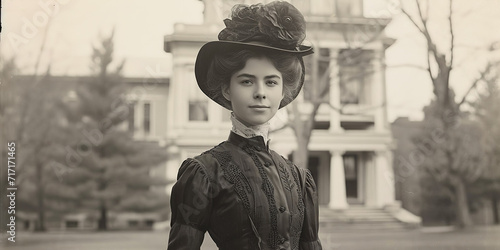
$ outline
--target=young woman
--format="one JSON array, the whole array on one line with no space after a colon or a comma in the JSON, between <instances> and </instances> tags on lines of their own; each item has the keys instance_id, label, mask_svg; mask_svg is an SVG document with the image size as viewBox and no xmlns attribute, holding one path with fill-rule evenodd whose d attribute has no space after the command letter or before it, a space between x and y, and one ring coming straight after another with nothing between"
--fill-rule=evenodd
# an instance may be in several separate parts
<instances>
[{"instance_id":1,"label":"young woman","mask_svg":"<svg viewBox=\"0 0 500 250\"><path fill-rule=\"evenodd\" d=\"M171 198L172 218L168 249L199 249L207 231L220 249L228 250L257 249L321 249L318 233L318 207L315 183L309 171L298 167L269 148L268 141L269 120L276 114L278 109L287 106L298 94L304 81L304 69L303 56L313 53L312 48L301 44L305 37L305 21L300 12L289 3L276 1L265 5L238 5L233 8L231 19L225 19L226 28L219 33L219 41L209 42L200 49L195 66L196 79L201 90L215 102L232 111L231 119L233 127L227 140L198 156L185 160L179 170L177 181L173 188Z\"/></svg>"}]
</instances>

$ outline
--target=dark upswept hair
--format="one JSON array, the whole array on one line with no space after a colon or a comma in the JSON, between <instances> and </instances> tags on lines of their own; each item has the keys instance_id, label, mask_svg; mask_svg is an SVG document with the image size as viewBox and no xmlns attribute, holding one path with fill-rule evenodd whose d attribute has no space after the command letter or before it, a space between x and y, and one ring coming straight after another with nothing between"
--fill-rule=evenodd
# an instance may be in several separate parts
<instances>
[{"instance_id":1,"label":"dark upswept hair","mask_svg":"<svg viewBox=\"0 0 500 250\"><path fill-rule=\"evenodd\" d=\"M238 71L244 68L247 61L252 58L265 58L269 59L277 70L282 74L284 98L283 97L282 103L290 103L294 98L293 93L301 86L300 82L303 76L303 62L301 57L286 53L271 51L252 50L242 49L244 50L233 51L224 53L216 54L212 60L208 69L206 87L207 85L207 95L214 100L220 100L224 107L232 111L231 103L222 95L222 86L229 86L231 76Z\"/></svg>"}]
</instances>

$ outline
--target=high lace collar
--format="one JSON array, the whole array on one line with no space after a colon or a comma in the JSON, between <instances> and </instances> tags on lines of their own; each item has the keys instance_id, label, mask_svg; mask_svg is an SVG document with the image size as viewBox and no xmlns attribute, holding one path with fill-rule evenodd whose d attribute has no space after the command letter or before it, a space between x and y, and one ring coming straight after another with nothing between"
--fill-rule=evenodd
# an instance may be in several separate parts
<instances>
[{"instance_id":1,"label":"high lace collar","mask_svg":"<svg viewBox=\"0 0 500 250\"><path fill-rule=\"evenodd\" d=\"M253 126L247 126L242 123L235 117L234 113L231 113L231 117L232 127L231 131L240 136L246 138L251 138L261 136L266 145L268 144L269 139L268 137L270 125L269 122L267 122L261 125Z\"/></svg>"},{"instance_id":2,"label":"high lace collar","mask_svg":"<svg viewBox=\"0 0 500 250\"><path fill-rule=\"evenodd\" d=\"M238 147L243 148L250 146L252 148L257 151L269 151L270 150L268 145L264 142L263 137L259 136L250 138L246 138L239 135L231 131L227 141L234 145Z\"/></svg>"}]
</instances>

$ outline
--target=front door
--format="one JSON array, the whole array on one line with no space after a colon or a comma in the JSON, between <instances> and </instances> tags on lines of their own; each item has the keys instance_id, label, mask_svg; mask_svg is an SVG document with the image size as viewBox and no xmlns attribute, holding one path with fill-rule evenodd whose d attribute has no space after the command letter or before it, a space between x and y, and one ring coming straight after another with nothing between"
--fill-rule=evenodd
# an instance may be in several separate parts
<instances>
[{"instance_id":1,"label":"front door","mask_svg":"<svg viewBox=\"0 0 500 250\"><path fill-rule=\"evenodd\" d=\"M358 177L358 173L359 169L358 162L358 155L354 154L344 154L343 159L345 174L346 195L348 203L352 204L353 203L359 203Z\"/></svg>"}]
</instances>

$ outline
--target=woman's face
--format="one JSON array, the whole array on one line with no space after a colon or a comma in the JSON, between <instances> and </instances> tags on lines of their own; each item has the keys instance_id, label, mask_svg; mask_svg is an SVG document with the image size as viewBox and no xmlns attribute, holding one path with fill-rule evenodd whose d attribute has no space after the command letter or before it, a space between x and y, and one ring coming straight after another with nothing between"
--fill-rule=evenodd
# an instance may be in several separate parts
<instances>
[{"instance_id":1,"label":"woman's face","mask_svg":"<svg viewBox=\"0 0 500 250\"><path fill-rule=\"evenodd\" d=\"M247 126L261 125L269 121L276 113L284 96L283 93L283 85L282 74L277 70L269 59L263 57L261 58L251 58L247 60L244 68L234 73L231 77L229 87L223 88L223 94L225 98L231 102L233 112L238 120Z\"/></svg>"}]
</instances>

